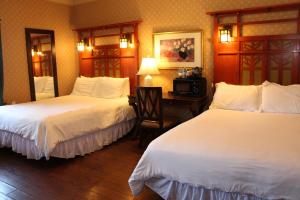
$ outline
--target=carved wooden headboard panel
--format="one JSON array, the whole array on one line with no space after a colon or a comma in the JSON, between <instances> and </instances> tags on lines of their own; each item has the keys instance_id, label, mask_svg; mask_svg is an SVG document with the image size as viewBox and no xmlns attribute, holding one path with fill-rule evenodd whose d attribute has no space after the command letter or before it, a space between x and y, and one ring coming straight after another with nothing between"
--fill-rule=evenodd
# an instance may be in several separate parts
<instances>
[{"instance_id":1,"label":"carved wooden headboard panel","mask_svg":"<svg viewBox=\"0 0 300 200\"><path fill-rule=\"evenodd\" d=\"M215 83L223 81L234 84L259 84L266 80L267 80L285 85L296 83L300 83L300 3L290 4L253 8L249 8L240 10L236 10L213 12L207 13L214 16L214 81ZM242 36L243 26L248 25L274 24L275 23L295 23L297 30L295 34L266 35ZM298 16L293 18L275 19L252 21L244 21L242 20L245 15L250 15L260 13L264 13L289 11L291 10L295 10ZM236 27L236 36L232 38L232 41L228 43L221 43L219 39L219 30L224 24L221 19L228 16L234 16L237 22L226 24L226 26Z\"/></svg>"},{"instance_id":2,"label":"carved wooden headboard panel","mask_svg":"<svg viewBox=\"0 0 300 200\"><path fill-rule=\"evenodd\" d=\"M138 56L139 47L138 34L138 24L142 21L133 21L124 23L104 25L102 26L89 28L77 29L79 41L83 40L86 47L93 46L93 50L88 50L88 48L79 53L79 63L80 75L90 77L106 76L113 77L129 77L130 81L130 89L132 94L133 94L138 83L137 72L139 67ZM127 40L131 40L131 46L127 48L120 48L119 42L121 37L125 37L123 35L130 36Z\"/></svg>"}]
</instances>

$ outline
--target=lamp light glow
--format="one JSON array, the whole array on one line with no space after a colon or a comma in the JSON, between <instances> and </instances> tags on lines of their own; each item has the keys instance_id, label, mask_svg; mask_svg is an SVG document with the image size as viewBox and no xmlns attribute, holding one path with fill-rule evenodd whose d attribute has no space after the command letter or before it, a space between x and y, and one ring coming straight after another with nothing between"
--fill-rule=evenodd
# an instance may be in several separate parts
<instances>
[{"instance_id":1,"label":"lamp light glow","mask_svg":"<svg viewBox=\"0 0 300 200\"><path fill-rule=\"evenodd\" d=\"M144 79L144 85L150 87L152 86L152 79L151 75L155 75L159 74L159 70L158 70L155 58L143 58L142 61L141 66L137 75L146 75Z\"/></svg>"}]
</instances>

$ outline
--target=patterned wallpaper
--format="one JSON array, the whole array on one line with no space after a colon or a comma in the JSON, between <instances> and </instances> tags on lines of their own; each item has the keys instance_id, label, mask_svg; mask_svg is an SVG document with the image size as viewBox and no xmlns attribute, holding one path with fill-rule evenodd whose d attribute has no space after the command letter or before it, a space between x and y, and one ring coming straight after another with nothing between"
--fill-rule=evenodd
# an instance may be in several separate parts
<instances>
[{"instance_id":1,"label":"patterned wallpaper","mask_svg":"<svg viewBox=\"0 0 300 200\"><path fill-rule=\"evenodd\" d=\"M18 103L25 102L30 100L28 73L26 52L25 35L24 27L32 28L49 29L55 30L56 54L58 75L59 89L60 96L66 94L71 91L74 80L78 73L78 67L76 67L76 61L77 63L75 48L75 36L70 26L70 12L71 7L55 3L42 0L0 0L0 14L2 31L4 70L4 101L8 103L15 101Z\"/></svg>"},{"instance_id":2,"label":"patterned wallpaper","mask_svg":"<svg viewBox=\"0 0 300 200\"><path fill-rule=\"evenodd\" d=\"M72 12L72 24L77 27L81 27L94 26L104 24L128 21L138 19L144 20L140 27L139 38L140 36L140 57L152 55L152 32L159 32L170 31L193 30L202 29L204 32L204 59L205 75L211 83L213 76L213 60L212 37L213 20L211 16L206 15L206 12L211 11L242 8L286 3L299 2L299 0L125 0L117 0L103 1L99 1L73 7ZM177 75L176 70L160 70L160 75L154 77L154 85L163 86L164 91L168 91L172 90L172 81ZM290 32L294 31L294 26L289 24L279 30L276 26L266 26L259 29L260 33L269 34L277 30L282 32L286 30ZM257 30L250 27L243 33L250 34ZM285 16L290 14L283 13L279 15Z\"/></svg>"},{"instance_id":3,"label":"patterned wallpaper","mask_svg":"<svg viewBox=\"0 0 300 200\"><path fill-rule=\"evenodd\" d=\"M212 17L205 15L207 11L230 9L259 6L284 3L299 2L299 0L185 0L111 0L107 1L101 0L71 7L42 0L0 0L0 17L2 21L3 58L4 62L4 100L9 103L13 101L20 102L24 102L30 100L24 30L25 27L51 29L55 31L56 43L56 50L58 74L59 88L60 95L68 94L72 89L73 84L78 72L78 63L75 45L76 39L74 32L72 32L72 27L84 27L142 19L143 21L140 27L140 57L146 56L152 54L152 33L156 32L203 29L204 33L204 59L205 75L211 82L213 75L213 65L212 32L212 26L213 22ZM175 70L160 70L161 74L153 78L155 85L163 86L164 91L172 90L172 80L177 74ZM280 29L267 27L261 27L259 31L267 34L276 30L282 30L294 31L293 25L286 25L286 27ZM257 29L249 28L245 33L251 33ZM289 14L282 13L281 16L288 16Z\"/></svg>"}]
</instances>

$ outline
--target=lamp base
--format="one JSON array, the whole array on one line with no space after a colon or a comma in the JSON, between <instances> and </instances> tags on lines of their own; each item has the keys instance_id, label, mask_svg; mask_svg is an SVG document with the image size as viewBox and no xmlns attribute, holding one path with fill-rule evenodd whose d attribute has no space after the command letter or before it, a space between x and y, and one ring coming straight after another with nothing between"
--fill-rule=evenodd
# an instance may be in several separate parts
<instances>
[{"instance_id":1,"label":"lamp base","mask_svg":"<svg viewBox=\"0 0 300 200\"><path fill-rule=\"evenodd\" d=\"M144 79L144 86L147 87L152 87L153 84L151 75L147 75Z\"/></svg>"}]
</instances>

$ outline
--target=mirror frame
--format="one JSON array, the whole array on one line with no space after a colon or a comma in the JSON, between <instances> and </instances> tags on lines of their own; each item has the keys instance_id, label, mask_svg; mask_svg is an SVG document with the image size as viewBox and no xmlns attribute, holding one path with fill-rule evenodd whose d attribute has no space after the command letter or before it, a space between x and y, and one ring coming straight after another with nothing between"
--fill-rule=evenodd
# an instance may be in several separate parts
<instances>
[{"instance_id":1,"label":"mirror frame","mask_svg":"<svg viewBox=\"0 0 300 200\"><path fill-rule=\"evenodd\" d=\"M31 34L48 34L50 35L51 43L52 64L53 76L53 77L55 97L59 97L58 88L57 68L56 61L55 44L55 40L54 31L52 30L37 29L31 28L25 28L26 46L27 57L28 69L29 79L30 89L31 101L36 101L35 88L34 84L32 56L31 49L32 49L31 44Z\"/></svg>"}]
</instances>

